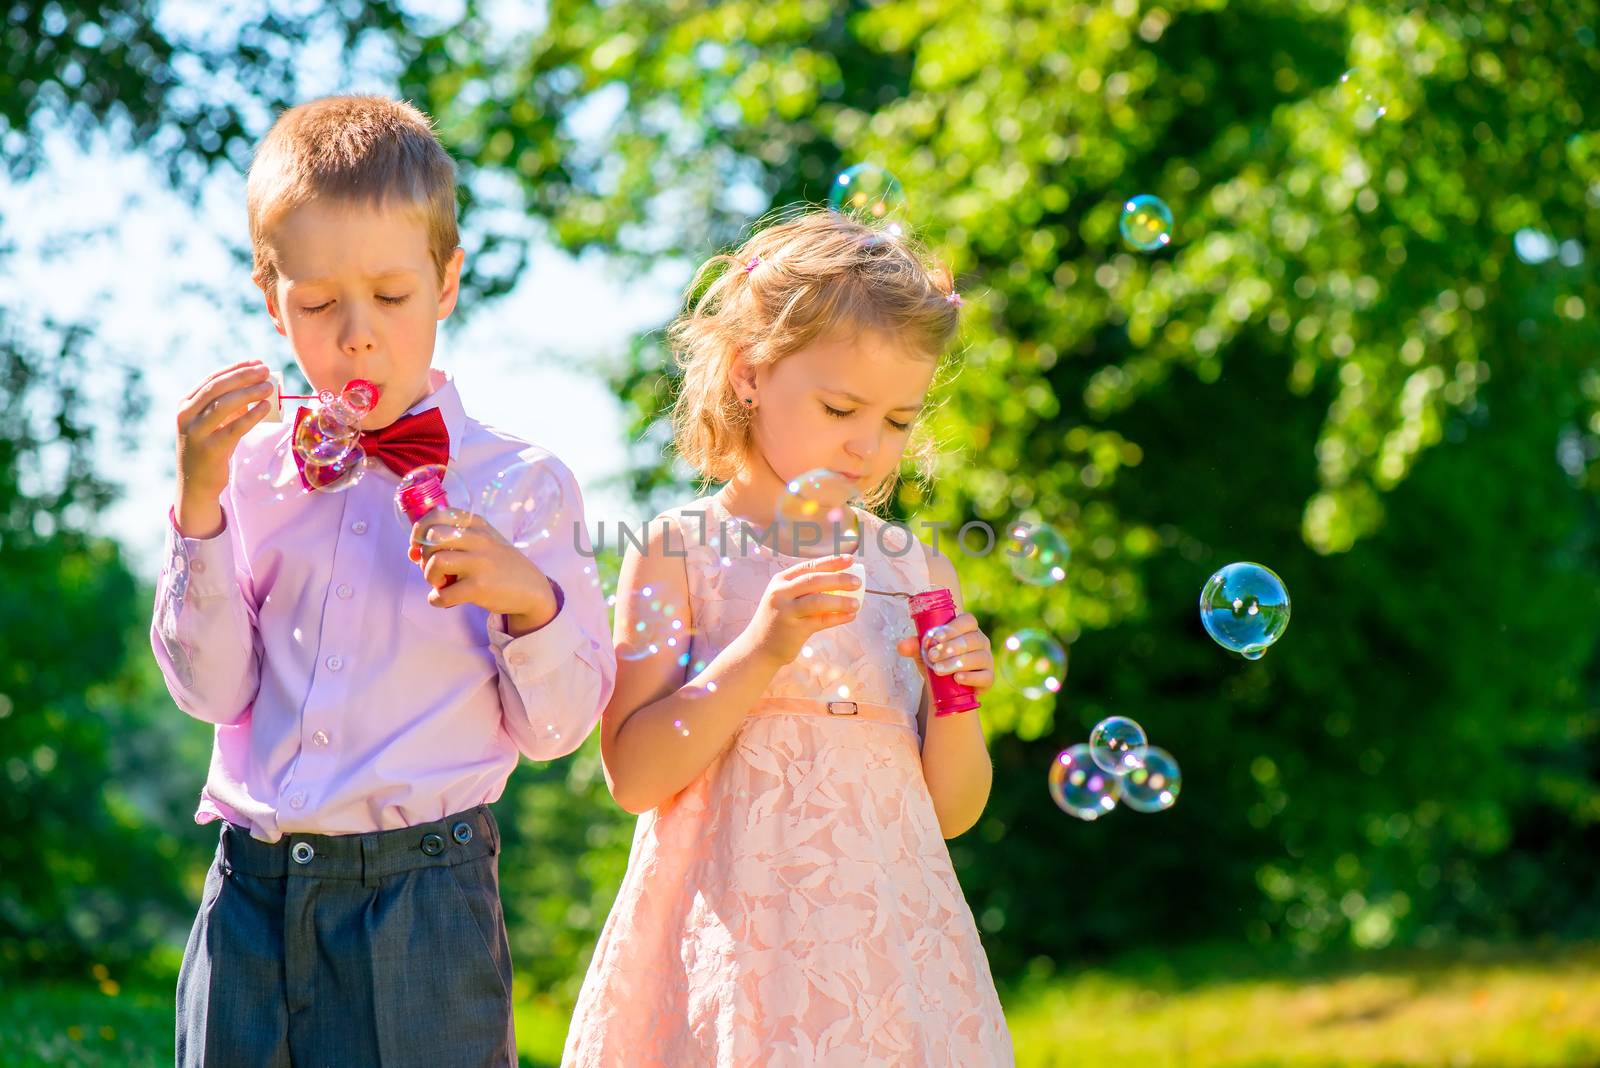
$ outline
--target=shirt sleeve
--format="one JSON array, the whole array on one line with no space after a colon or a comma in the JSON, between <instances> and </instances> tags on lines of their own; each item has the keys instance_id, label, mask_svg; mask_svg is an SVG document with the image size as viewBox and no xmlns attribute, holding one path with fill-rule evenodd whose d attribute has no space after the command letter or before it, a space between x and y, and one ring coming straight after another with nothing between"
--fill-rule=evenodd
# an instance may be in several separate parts
<instances>
[{"instance_id":1,"label":"shirt sleeve","mask_svg":"<svg viewBox=\"0 0 1600 1068\"><path fill-rule=\"evenodd\" d=\"M178 530L171 510L168 516L168 530L163 568L157 583L151 636L153 652L172 698L183 711L200 720L221 725L237 723L252 706L258 689L261 648L252 599L248 595L248 580L237 568L237 528L224 502L224 530L207 539L186 538Z\"/></svg>"},{"instance_id":2,"label":"shirt sleeve","mask_svg":"<svg viewBox=\"0 0 1600 1068\"><path fill-rule=\"evenodd\" d=\"M520 525L512 531L512 541L558 588L558 613L544 627L513 639L505 629L503 615L489 615L489 643L496 659L505 726L521 752L533 760L551 760L577 750L596 725L615 685L616 664L598 571L584 521L581 497L576 481L563 464L543 452L523 474L560 487L560 500L553 517L535 526Z\"/></svg>"}]
</instances>

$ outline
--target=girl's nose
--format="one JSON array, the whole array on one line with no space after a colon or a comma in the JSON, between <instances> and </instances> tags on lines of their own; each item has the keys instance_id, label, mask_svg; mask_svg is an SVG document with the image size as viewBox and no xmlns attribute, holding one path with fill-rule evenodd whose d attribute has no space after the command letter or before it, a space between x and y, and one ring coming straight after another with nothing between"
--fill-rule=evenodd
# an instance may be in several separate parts
<instances>
[{"instance_id":1,"label":"girl's nose","mask_svg":"<svg viewBox=\"0 0 1600 1068\"><path fill-rule=\"evenodd\" d=\"M875 436L854 439L846 444L846 450L853 458L868 462L877 454L880 444L879 437Z\"/></svg>"}]
</instances>

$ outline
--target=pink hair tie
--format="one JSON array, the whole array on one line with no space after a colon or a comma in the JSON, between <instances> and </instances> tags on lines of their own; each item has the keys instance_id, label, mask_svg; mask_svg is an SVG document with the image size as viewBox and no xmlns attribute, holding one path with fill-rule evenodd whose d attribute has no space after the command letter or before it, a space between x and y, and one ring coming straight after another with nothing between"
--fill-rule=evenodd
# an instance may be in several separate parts
<instances>
[{"instance_id":1,"label":"pink hair tie","mask_svg":"<svg viewBox=\"0 0 1600 1068\"><path fill-rule=\"evenodd\" d=\"M944 297L946 303L950 304L958 308L964 306L964 301L960 294L956 291L952 291Z\"/></svg>"},{"instance_id":2,"label":"pink hair tie","mask_svg":"<svg viewBox=\"0 0 1600 1068\"><path fill-rule=\"evenodd\" d=\"M750 274L761 262L760 256L754 256L745 264L744 269L745 273Z\"/></svg>"}]
</instances>

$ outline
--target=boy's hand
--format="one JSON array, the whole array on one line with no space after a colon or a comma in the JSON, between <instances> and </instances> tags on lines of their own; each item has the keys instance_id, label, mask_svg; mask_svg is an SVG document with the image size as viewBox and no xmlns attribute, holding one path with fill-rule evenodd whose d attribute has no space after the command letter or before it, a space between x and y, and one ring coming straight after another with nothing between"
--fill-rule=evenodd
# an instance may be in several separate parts
<instances>
[{"instance_id":1,"label":"boy's hand","mask_svg":"<svg viewBox=\"0 0 1600 1068\"><path fill-rule=\"evenodd\" d=\"M412 525L410 559L422 564L424 577L434 589L428 595L429 604L444 608L470 603L506 616L506 630L514 637L540 628L554 618L557 608L554 590L544 573L482 517L460 510L436 510Z\"/></svg>"},{"instance_id":2,"label":"boy's hand","mask_svg":"<svg viewBox=\"0 0 1600 1068\"><path fill-rule=\"evenodd\" d=\"M982 632L973 614L963 613L944 624L929 631L926 637L928 652L926 663L933 672L943 675L953 675L956 681L982 693L994 685L994 660L989 639ZM901 655L921 660L917 636L902 638L897 644L897 650Z\"/></svg>"},{"instance_id":3,"label":"boy's hand","mask_svg":"<svg viewBox=\"0 0 1600 1068\"><path fill-rule=\"evenodd\" d=\"M861 598L838 592L845 590L860 590L862 585L858 575L844 572L856 559L850 555L835 555L806 561L781 570L770 580L755 614L746 629L756 648L780 666L794 660L800 653L806 641L818 631L850 622L855 618L861 606Z\"/></svg>"},{"instance_id":4,"label":"boy's hand","mask_svg":"<svg viewBox=\"0 0 1600 1068\"><path fill-rule=\"evenodd\" d=\"M240 439L272 409L270 401L274 388L266 364L254 360L237 363L212 374L184 399L177 414L177 474L174 513L179 532L186 537L205 539L216 535L224 524L219 499L229 480L229 461Z\"/></svg>"}]
</instances>

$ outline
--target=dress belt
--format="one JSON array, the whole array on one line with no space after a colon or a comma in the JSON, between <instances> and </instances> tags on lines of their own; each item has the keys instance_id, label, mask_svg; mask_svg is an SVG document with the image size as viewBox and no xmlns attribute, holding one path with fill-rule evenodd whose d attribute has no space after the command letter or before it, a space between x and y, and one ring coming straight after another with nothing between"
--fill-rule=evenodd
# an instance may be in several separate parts
<instances>
[{"instance_id":1,"label":"dress belt","mask_svg":"<svg viewBox=\"0 0 1600 1068\"><path fill-rule=\"evenodd\" d=\"M754 714L812 715L833 718L866 720L914 729L914 722L903 709L892 706L846 700L824 701L819 699L767 697L760 700L753 710Z\"/></svg>"}]
</instances>

